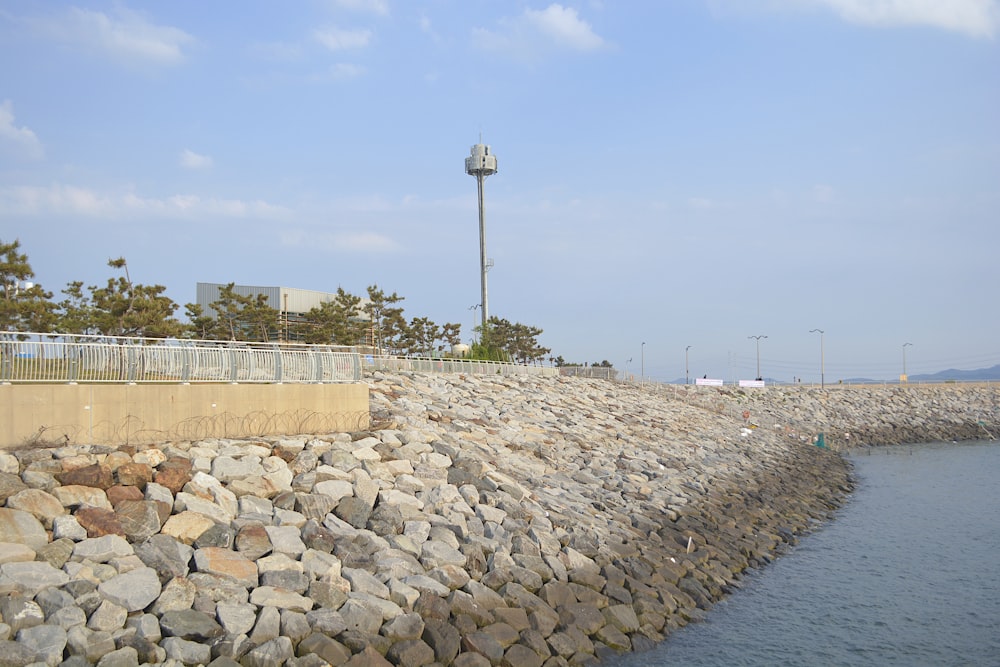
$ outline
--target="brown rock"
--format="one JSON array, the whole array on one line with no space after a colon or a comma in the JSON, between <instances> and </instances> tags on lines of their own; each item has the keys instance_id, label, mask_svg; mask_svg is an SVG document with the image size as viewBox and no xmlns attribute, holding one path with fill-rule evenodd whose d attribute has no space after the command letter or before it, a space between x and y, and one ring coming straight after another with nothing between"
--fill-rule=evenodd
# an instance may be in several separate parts
<instances>
[{"instance_id":1,"label":"brown rock","mask_svg":"<svg viewBox=\"0 0 1000 667\"><path fill-rule=\"evenodd\" d=\"M134 486L143 491L147 483L153 480L153 472L150 466L143 463L137 463L129 462L118 467L115 473L119 483L123 486Z\"/></svg>"},{"instance_id":2,"label":"brown rock","mask_svg":"<svg viewBox=\"0 0 1000 667\"><path fill-rule=\"evenodd\" d=\"M127 538L133 542L142 542L158 532L162 526L155 501L139 500L124 500L117 504L114 511Z\"/></svg>"},{"instance_id":3,"label":"brown rock","mask_svg":"<svg viewBox=\"0 0 1000 667\"><path fill-rule=\"evenodd\" d=\"M190 460L175 457L167 460L159 465L154 476L155 482L169 489L174 496L183 489L184 485L192 479L192 464Z\"/></svg>"},{"instance_id":4,"label":"brown rock","mask_svg":"<svg viewBox=\"0 0 1000 667\"><path fill-rule=\"evenodd\" d=\"M56 479L63 485L78 485L94 487L106 490L113 485L113 475L111 470L106 466L97 463L62 472L55 475Z\"/></svg>"},{"instance_id":5,"label":"brown rock","mask_svg":"<svg viewBox=\"0 0 1000 667\"><path fill-rule=\"evenodd\" d=\"M141 490L136 486L128 486L117 485L110 487L107 491L107 499L112 507L116 508L119 503L126 500L143 500L144 496Z\"/></svg>"},{"instance_id":6,"label":"brown rock","mask_svg":"<svg viewBox=\"0 0 1000 667\"><path fill-rule=\"evenodd\" d=\"M88 537L94 538L113 534L125 537L125 533L117 516L114 511L91 507L81 507L74 514L79 524L86 529Z\"/></svg>"},{"instance_id":7,"label":"brown rock","mask_svg":"<svg viewBox=\"0 0 1000 667\"><path fill-rule=\"evenodd\" d=\"M212 574L250 588L258 585L258 568L254 561L247 559L244 555L228 549L217 547L207 547L195 550L194 559L197 571Z\"/></svg>"},{"instance_id":8,"label":"brown rock","mask_svg":"<svg viewBox=\"0 0 1000 667\"><path fill-rule=\"evenodd\" d=\"M243 526L236 535L235 542L235 549L247 558L254 561L270 553L273 547L269 537L263 524L255 523Z\"/></svg>"}]
</instances>

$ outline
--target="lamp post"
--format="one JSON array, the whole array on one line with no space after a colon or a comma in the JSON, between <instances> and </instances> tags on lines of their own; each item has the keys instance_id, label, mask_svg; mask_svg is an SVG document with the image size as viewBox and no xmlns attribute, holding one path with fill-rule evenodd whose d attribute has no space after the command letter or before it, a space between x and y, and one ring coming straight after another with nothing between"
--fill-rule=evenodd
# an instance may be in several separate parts
<instances>
[{"instance_id":1,"label":"lamp post","mask_svg":"<svg viewBox=\"0 0 1000 667\"><path fill-rule=\"evenodd\" d=\"M692 346L688 345L685 349L685 385L689 385L689 366L688 362L689 358L688 352Z\"/></svg>"},{"instance_id":2,"label":"lamp post","mask_svg":"<svg viewBox=\"0 0 1000 667\"><path fill-rule=\"evenodd\" d=\"M908 382L908 379L906 365L906 347L911 346L913 344L908 342L903 344L902 348L903 362L903 373L901 377L901 382Z\"/></svg>"},{"instance_id":3,"label":"lamp post","mask_svg":"<svg viewBox=\"0 0 1000 667\"><path fill-rule=\"evenodd\" d=\"M644 383L644 348L647 342L642 342L641 347L641 383L645 384Z\"/></svg>"},{"instance_id":4,"label":"lamp post","mask_svg":"<svg viewBox=\"0 0 1000 667\"><path fill-rule=\"evenodd\" d=\"M760 353L759 342L761 338L765 339L768 337L765 335L759 335L755 336L748 336L748 339L756 339L757 365L757 380L761 380L762 378L760 370Z\"/></svg>"},{"instance_id":5,"label":"lamp post","mask_svg":"<svg viewBox=\"0 0 1000 667\"><path fill-rule=\"evenodd\" d=\"M481 304L475 304L469 307L469 311L473 311L473 323L472 332L469 332L474 334L474 330L476 325L476 318L475 311L480 308L481 308ZM473 343L474 341L474 335L470 336L470 337Z\"/></svg>"},{"instance_id":6,"label":"lamp post","mask_svg":"<svg viewBox=\"0 0 1000 667\"><path fill-rule=\"evenodd\" d=\"M825 389L825 365L824 342L824 337L825 331L818 329L812 329L809 333L818 332L821 334L821 389Z\"/></svg>"}]
</instances>

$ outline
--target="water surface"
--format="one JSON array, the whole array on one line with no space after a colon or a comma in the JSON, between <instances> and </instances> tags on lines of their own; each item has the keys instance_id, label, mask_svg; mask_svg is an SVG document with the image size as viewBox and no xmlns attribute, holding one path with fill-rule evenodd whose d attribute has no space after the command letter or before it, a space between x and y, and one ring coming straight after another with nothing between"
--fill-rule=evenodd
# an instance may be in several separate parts
<instances>
[{"instance_id":1,"label":"water surface","mask_svg":"<svg viewBox=\"0 0 1000 667\"><path fill-rule=\"evenodd\" d=\"M893 666L1000 665L1000 444L991 442L887 447L851 456L859 486L835 521L801 540L800 545L762 571L747 577L742 590L712 608L708 621L678 630L654 650L614 660L615 667L804 665Z\"/></svg>"}]
</instances>

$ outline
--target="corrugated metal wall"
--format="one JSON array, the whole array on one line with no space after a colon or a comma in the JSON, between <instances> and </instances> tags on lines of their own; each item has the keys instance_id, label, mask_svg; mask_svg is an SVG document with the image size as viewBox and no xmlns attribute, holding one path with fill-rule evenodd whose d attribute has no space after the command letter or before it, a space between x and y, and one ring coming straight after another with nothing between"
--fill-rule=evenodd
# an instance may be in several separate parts
<instances>
[{"instance_id":1,"label":"corrugated metal wall","mask_svg":"<svg viewBox=\"0 0 1000 667\"><path fill-rule=\"evenodd\" d=\"M255 296L259 294L267 295L267 305L284 313L295 314L303 314L325 302L334 301L336 294L312 290L307 290L275 286L260 286L234 285L234 292L241 296ZM227 284L207 283L198 282L196 286L196 303L202 307L205 314L214 317L218 315L210 306L211 303L219 300L220 290ZM360 307L368 303L368 298L363 298Z\"/></svg>"}]
</instances>

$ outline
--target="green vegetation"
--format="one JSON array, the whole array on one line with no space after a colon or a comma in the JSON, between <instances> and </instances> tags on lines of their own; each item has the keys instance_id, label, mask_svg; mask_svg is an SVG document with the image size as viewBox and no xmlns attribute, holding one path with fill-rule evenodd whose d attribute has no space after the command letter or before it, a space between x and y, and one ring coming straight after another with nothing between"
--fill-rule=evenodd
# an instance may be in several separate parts
<instances>
[{"instance_id":1,"label":"green vegetation","mask_svg":"<svg viewBox=\"0 0 1000 667\"><path fill-rule=\"evenodd\" d=\"M406 318L401 303L405 298L372 285L367 288L367 300L339 288L333 301L320 304L292 323L283 312L271 306L263 294L247 296L236 293L235 282L221 287L218 299L209 305L218 317L206 314L200 305L189 303L184 306L187 323L174 317L179 306L165 295L166 286L133 283L125 258L110 259L107 265L117 273L102 286L71 282L62 291L63 299L54 303L52 294L33 282L34 274L18 240L6 244L0 239L0 332L15 336L20 332L80 334L153 338L179 338L268 342L297 341L309 343L369 347L382 354L406 356L446 356L449 349L461 341L461 326L455 323L437 324L425 317ZM478 340L473 344L470 356L474 359L537 364L551 351L536 342L543 330L491 316L485 329L477 327Z\"/></svg>"}]
</instances>

